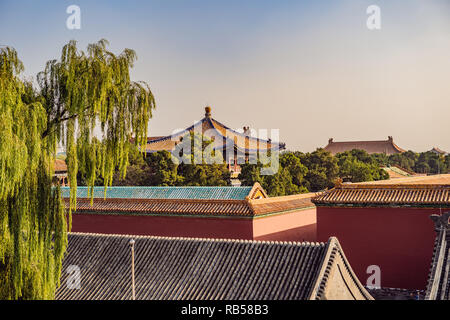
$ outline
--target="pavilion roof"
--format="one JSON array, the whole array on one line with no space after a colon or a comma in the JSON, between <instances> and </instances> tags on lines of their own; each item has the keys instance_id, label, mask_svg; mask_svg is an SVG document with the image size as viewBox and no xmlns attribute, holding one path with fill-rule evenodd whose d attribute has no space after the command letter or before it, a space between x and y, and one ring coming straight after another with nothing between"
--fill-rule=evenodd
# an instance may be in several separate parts
<instances>
[{"instance_id":1,"label":"pavilion roof","mask_svg":"<svg viewBox=\"0 0 450 320\"><path fill-rule=\"evenodd\" d=\"M55 172L67 172L67 165L65 161L66 160L59 159L55 159L55 163L54 161L55 167Z\"/></svg>"},{"instance_id":2,"label":"pavilion roof","mask_svg":"<svg viewBox=\"0 0 450 320\"><path fill-rule=\"evenodd\" d=\"M215 150L226 150L230 148L234 148L244 153L253 153L262 150L282 150L286 147L284 143L274 142L250 136L249 134L241 133L228 127L211 117L210 109L208 109L204 118L193 125L185 129L168 136L156 137L150 137L147 139L146 152L153 152L165 150L170 152L175 149L176 145L181 142L179 140L189 133L195 132L200 133L213 140Z\"/></svg>"}]
</instances>

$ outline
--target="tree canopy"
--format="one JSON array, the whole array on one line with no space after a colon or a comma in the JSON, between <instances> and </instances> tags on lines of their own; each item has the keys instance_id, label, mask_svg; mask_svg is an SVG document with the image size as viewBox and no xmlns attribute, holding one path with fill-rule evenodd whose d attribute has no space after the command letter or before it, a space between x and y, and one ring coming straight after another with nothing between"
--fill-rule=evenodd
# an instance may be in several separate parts
<instances>
[{"instance_id":1,"label":"tree canopy","mask_svg":"<svg viewBox=\"0 0 450 320\"><path fill-rule=\"evenodd\" d=\"M179 160L183 160L183 162L174 161L172 154L167 151L160 151L148 154L144 157L135 147L130 145L130 165L127 170L127 175L124 179L117 168L113 181L113 185L130 186L136 185L143 186L227 186L230 182L230 173L225 162L220 152L214 152L211 147L213 142L208 137L201 135L192 133L188 133L182 140L190 144L190 151L186 150L180 150ZM193 152L194 147L198 147L200 152ZM102 185L102 181L98 181L99 185Z\"/></svg>"},{"instance_id":2,"label":"tree canopy","mask_svg":"<svg viewBox=\"0 0 450 320\"><path fill-rule=\"evenodd\" d=\"M390 155L376 154L371 156L377 161L378 164L386 166L395 165L410 171L423 174L441 174L450 173L450 154L444 155L435 153L430 151L419 153L413 152L411 150L403 153Z\"/></svg>"},{"instance_id":3,"label":"tree canopy","mask_svg":"<svg viewBox=\"0 0 450 320\"><path fill-rule=\"evenodd\" d=\"M379 180L384 180L390 178L387 172L381 168L375 159L365 151L361 150L352 150L341 153L339 153L335 156L338 160L339 173L339 177L346 181L355 182L359 182Z\"/></svg>"},{"instance_id":4,"label":"tree canopy","mask_svg":"<svg viewBox=\"0 0 450 320\"><path fill-rule=\"evenodd\" d=\"M242 185L252 185L256 182L260 183L262 186L270 196L276 196L289 195L307 192L309 191L304 185L304 178L308 170L301 162L299 158L292 153L288 152L280 154L280 164L278 170L274 175L261 175L261 168L264 166L260 163L256 164L245 164L241 165L241 173L238 175Z\"/></svg>"},{"instance_id":5,"label":"tree canopy","mask_svg":"<svg viewBox=\"0 0 450 320\"><path fill-rule=\"evenodd\" d=\"M101 175L105 186L111 185L116 167L124 177L128 163L128 149L125 144L133 137L137 146L146 144L147 125L155 105L155 100L149 86L143 82L130 81L130 71L136 59L136 53L128 48L118 55L108 51L106 39L88 46L86 52L78 49L75 41L71 41L63 47L60 59L47 62L44 70L37 75L38 88L20 78L23 67L16 51L10 47L0 48L0 299L52 299L58 285L61 269L61 262L67 243L67 228L70 223L70 211L67 224L65 210L58 185L52 183L57 145L62 144L67 155L68 176L71 185L70 210L76 207L75 197L78 171L84 173L88 186L92 186ZM94 128L100 132L99 140L95 138Z\"/></svg>"}]
</instances>

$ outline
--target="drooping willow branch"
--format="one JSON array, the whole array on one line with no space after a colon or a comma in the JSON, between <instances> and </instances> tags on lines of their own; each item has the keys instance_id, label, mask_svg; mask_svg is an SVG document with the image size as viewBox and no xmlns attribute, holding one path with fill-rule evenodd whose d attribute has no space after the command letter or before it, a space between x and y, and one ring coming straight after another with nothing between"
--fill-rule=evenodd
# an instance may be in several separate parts
<instances>
[{"instance_id":1,"label":"drooping willow branch","mask_svg":"<svg viewBox=\"0 0 450 320\"><path fill-rule=\"evenodd\" d=\"M19 79L24 67L13 47L0 48L0 299L51 299L59 282L61 262L67 243L67 233L71 218L70 211L76 207L76 177L79 170L83 171L89 185L93 186L96 176L102 175L106 186L111 184L114 170L120 168L124 176L128 162L128 151L126 144L132 137L138 146L146 143L147 125L155 105L155 100L147 83L130 81L130 71L136 59L134 50L126 49L118 56L106 49L107 41L101 40L89 45L86 52L78 50L73 40L64 46L60 59L48 61L45 68L37 77L39 89ZM58 144L63 144L67 157L68 176L71 187L69 212L67 216L58 186L52 186L53 162ZM100 131L100 137L95 134L94 129Z\"/></svg>"}]
</instances>

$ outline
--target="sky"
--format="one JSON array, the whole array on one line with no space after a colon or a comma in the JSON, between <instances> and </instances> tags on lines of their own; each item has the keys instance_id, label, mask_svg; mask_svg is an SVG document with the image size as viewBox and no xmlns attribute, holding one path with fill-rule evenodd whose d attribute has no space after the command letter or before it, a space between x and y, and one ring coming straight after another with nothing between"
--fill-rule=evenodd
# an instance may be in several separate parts
<instances>
[{"instance_id":1,"label":"sky","mask_svg":"<svg viewBox=\"0 0 450 320\"><path fill-rule=\"evenodd\" d=\"M179 128L186 128L204 116L204 106L211 105L213 118L235 129L249 126L255 129L279 129L279 136L289 150L312 151L327 144L329 138L339 141L358 140L385 140L392 135L396 144L405 149L423 152L435 146L450 152L450 0L310 0L304 1L276 0L229 0L75 1L0 0L0 45L14 46L25 66L24 77L32 78L44 68L46 61L60 58L62 46L71 40L77 40L80 49L103 38L109 40L111 51L119 53L125 48L135 49L138 59L132 72L132 80L148 82L156 99L157 107L149 124L149 136L167 135ZM79 5L81 12L81 30L71 30L66 27L69 5ZM369 30L366 23L370 15L366 11L371 4L380 7L381 29Z\"/></svg>"}]
</instances>

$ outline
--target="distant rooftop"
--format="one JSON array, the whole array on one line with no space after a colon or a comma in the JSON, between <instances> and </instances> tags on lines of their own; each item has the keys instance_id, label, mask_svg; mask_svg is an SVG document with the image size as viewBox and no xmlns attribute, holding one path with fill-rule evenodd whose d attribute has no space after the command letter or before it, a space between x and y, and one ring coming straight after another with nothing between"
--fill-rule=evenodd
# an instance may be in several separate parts
<instances>
[{"instance_id":1,"label":"distant rooftop","mask_svg":"<svg viewBox=\"0 0 450 320\"><path fill-rule=\"evenodd\" d=\"M401 153L405 152L405 150L397 146L394 142L392 136L389 136L387 140L375 141L351 141L337 142L330 138L328 145L324 147L325 150L335 154L347 151L350 151L354 149L363 150L370 154L378 153L387 154L387 155Z\"/></svg>"},{"instance_id":2,"label":"distant rooftop","mask_svg":"<svg viewBox=\"0 0 450 320\"><path fill-rule=\"evenodd\" d=\"M393 165L391 166L386 166L381 169L385 170L388 174L390 179L395 179L409 177L415 175L415 173L413 173L403 168Z\"/></svg>"},{"instance_id":3,"label":"distant rooftop","mask_svg":"<svg viewBox=\"0 0 450 320\"><path fill-rule=\"evenodd\" d=\"M434 148L430 150L431 152L442 155L446 155L449 153L445 151L440 149L441 148L433 147Z\"/></svg>"}]
</instances>

